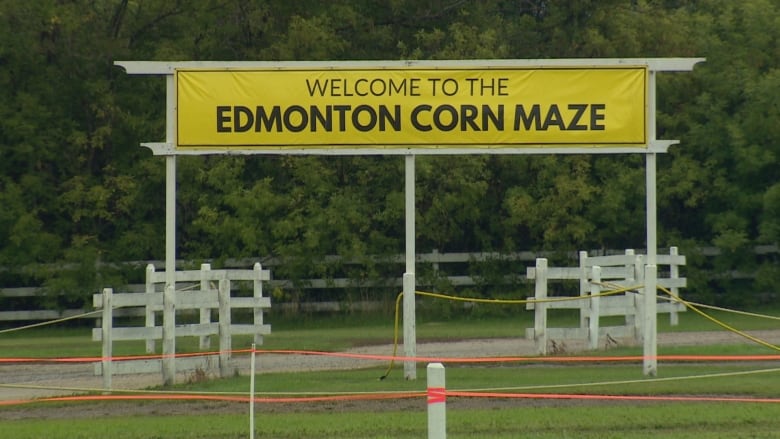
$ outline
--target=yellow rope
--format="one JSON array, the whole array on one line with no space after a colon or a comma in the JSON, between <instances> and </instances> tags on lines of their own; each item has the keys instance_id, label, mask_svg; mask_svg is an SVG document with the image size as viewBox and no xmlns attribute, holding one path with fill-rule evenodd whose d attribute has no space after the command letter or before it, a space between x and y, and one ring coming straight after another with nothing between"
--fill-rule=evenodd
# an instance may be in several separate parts
<instances>
[{"instance_id":1,"label":"yellow rope","mask_svg":"<svg viewBox=\"0 0 780 439\"><path fill-rule=\"evenodd\" d=\"M601 297L615 295L643 288L640 286L632 286L630 287L623 287L597 294L580 296L556 297L552 297L544 299L496 299L476 298L462 297L422 291L415 291L416 295L456 301L476 303L505 304L528 304L547 303L580 300L587 300L594 297ZM399 327L400 303L404 293L400 292L397 296L395 306L393 345L393 351L391 360L387 370L379 379L384 380L391 372L394 365L398 347Z\"/></svg>"},{"instance_id":2,"label":"yellow rope","mask_svg":"<svg viewBox=\"0 0 780 439\"><path fill-rule=\"evenodd\" d=\"M691 303L672 294L668 289L659 286L658 289L670 296L671 300L684 304L687 308L719 326L729 331L741 336L758 344L776 351L780 351L780 347L766 341L760 339L735 328L707 314L699 309Z\"/></svg>"},{"instance_id":3,"label":"yellow rope","mask_svg":"<svg viewBox=\"0 0 780 439\"><path fill-rule=\"evenodd\" d=\"M0 330L0 334L8 333L12 332L55 324L70 320L81 318L94 314L102 313L102 310L98 310L71 316L42 322L19 327L12 328L3 330Z\"/></svg>"}]
</instances>

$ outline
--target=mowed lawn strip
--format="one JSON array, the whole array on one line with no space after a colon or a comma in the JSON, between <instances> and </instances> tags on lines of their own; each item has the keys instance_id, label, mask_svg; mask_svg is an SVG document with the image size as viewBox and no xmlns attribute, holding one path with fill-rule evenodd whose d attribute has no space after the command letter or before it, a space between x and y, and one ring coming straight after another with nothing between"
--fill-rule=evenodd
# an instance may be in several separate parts
<instances>
[{"instance_id":1,"label":"mowed lawn strip","mask_svg":"<svg viewBox=\"0 0 780 439\"><path fill-rule=\"evenodd\" d=\"M652 439L702 439L776 438L780 423L777 406L768 404L721 403L620 403L622 404L530 406L521 408L449 410L447 424L448 438L527 439L579 438ZM32 419L0 422L4 437L19 439L73 439L102 439L109 437L120 439L233 439L249 437L248 415L201 415L111 416L96 419L46 420ZM368 439L372 438L417 439L427 436L427 421L424 403L420 402L419 410L364 412L340 411L263 414L261 405L256 416L256 437L281 439L338 438Z\"/></svg>"}]
</instances>

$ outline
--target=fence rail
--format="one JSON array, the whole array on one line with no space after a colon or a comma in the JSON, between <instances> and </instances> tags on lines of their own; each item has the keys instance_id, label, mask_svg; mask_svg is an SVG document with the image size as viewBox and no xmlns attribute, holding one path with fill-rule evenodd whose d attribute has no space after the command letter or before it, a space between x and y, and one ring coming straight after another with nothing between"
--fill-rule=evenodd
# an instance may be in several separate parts
<instances>
[{"instance_id":1,"label":"fence rail","mask_svg":"<svg viewBox=\"0 0 780 439\"><path fill-rule=\"evenodd\" d=\"M527 251L508 253L488 252L458 253L441 253L434 250L430 253L418 254L416 259L418 263L431 264L436 272L440 267L442 272L448 274L441 276L451 285L458 287L490 284L483 279L457 272L452 267L469 263L496 260L523 263L523 267L518 266L512 275L515 281L523 283L526 279L524 266L532 266L537 258L550 258L563 255L572 260L577 260L579 256L578 252L533 252ZM7 304L40 296L43 291L42 287L29 287L15 288L0 288L0 322L48 320L68 317L85 312L81 309L52 310L48 309L9 310ZM358 286L371 289L372 285L361 285L353 279L345 278L333 279L308 279L295 282L283 279L272 279L265 284L270 288L285 290L295 287L306 290L317 289L326 290L352 288ZM368 301L353 302L347 305L340 301L320 301L316 302L290 303L274 304L275 308L282 309L289 308L308 311L342 311L347 306L351 309L371 309L377 307L377 303ZM224 267L241 268L251 267L258 258L252 259L229 259L224 262ZM780 253L780 248L776 245L763 245L752 248L755 255L770 255ZM621 257L623 250L601 250L590 250L588 255L601 257L610 256ZM699 248L696 252L705 257L712 258L722 253L719 249L712 247ZM336 256L326 256L322 262L331 263L339 262L356 265L361 262ZM158 269L163 269L164 261L130 261L126 265L145 266L149 263ZM284 262L278 258L259 258L264 266L271 269L280 265ZM129 284L118 289L128 292L144 292L147 287L143 284ZM375 257L375 261L403 264L405 256L397 255L389 258ZM562 278L575 279L579 277L579 268L564 268L572 273L558 273ZM402 280L400 274L397 279L387 279L381 287L401 287ZM731 272L727 275L734 278L751 278L750 274ZM189 261L177 261L177 268L193 266ZM125 315L137 315L136 310L127 310ZM94 315L86 317L94 320ZM0 271L8 271L1 267ZM641 249L636 253L642 253Z\"/></svg>"}]
</instances>

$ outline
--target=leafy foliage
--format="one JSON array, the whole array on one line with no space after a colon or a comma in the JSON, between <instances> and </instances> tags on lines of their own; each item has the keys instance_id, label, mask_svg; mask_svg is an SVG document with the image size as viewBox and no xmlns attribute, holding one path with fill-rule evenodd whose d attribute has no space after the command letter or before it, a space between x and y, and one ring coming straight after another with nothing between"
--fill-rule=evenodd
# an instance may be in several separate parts
<instances>
[{"instance_id":1,"label":"leafy foliage","mask_svg":"<svg viewBox=\"0 0 780 439\"><path fill-rule=\"evenodd\" d=\"M41 275L39 282L78 298L85 297L109 276L119 283L130 274L100 274L100 262L162 258L164 237L164 164L137 144L164 138L164 80L129 76L111 64L118 59L267 60L432 59L705 56L708 60L692 73L659 77L658 137L682 140L658 161L660 246L683 244L691 253L696 247L716 246L721 253L711 265L690 268L713 274L703 290L735 294L722 274L737 271L758 272L756 283L745 290L777 291L777 258L753 253L753 246L779 242L780 112L780 6L773 0L627 1L390 0L280 1L247 2L231 0L165 1L38 0L0 3L0 262L14 272L31 272L31 264L76 264L76 275ZM178 238L180 258L221 260L246 257L279 257L288 261L277 275L301 280L313 277L349 276L362 285L398 275L377 260L403 251L403 163L394 157L184 157L179 160ZM640 248L644 246L643 160L639 157L476 157L427 157L418 159L418 251L510 251L539 249ZM332 253L365 265L323 262Z\"/></svg>"}]
</instances>

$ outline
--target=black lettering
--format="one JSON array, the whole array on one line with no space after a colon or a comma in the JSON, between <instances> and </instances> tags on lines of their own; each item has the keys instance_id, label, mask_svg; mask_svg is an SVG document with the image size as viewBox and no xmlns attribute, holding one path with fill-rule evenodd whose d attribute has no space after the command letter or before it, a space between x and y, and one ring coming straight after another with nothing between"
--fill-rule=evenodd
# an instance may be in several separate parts
<instances>
[{"instance_id":1,"label":"black lettering","mask_svg":"<svg viewBox=\"0 0 780 439\"><path fill-rule=\"evenodd\" d=\"M324 96L327 89L329 80L325 79L322 83L319 79L315 79L313 83L308 79L306 79L307 86L310 97L312 97L315 95L315 91L319 96Z\"/></svg>"},{"instance_id":2,"label":"black lettering","mask_svg":"<svg viewBox=\"0 0 780 439\"><path fill-rule=\"evenodd\" d=\"M339 131L342 132L346 131L346 112L351 110L351 106L347 105L336 105L332 107L339 115Z\"/></svg>"},{"instance_id":3,"label":"black lettering","mask_svg":"<svg viewBox=\"0 0 780 439\"><path fill-rule=\"evenodd\" d=\"M431 125L424 125L419 122L418 117L419 113L424 112L422 111L429 112L432 107L426 104L416 106L412 111L411 116L411 122L414 127L419 131L427 132L432 130Z\"/></svg>"},{"instance_id":4,"label":"black lettering","mask_svg":"<svg viewBox=\"0 0 780 439\"><path fill-rule=\"evenodd\" d=\"M366 83L368 80L364 78L361 78L356 81L355 86L355 93L359 96L363 97L368 95L368 92L366 91L361 92L359 88L361 84L362 83Z\"/></svg>"},{"instance_id":5,"label":"black lettering","mask_svg":"<svg viewBox=\"0 0 780 439\"><path fill-rule=\"evenodd\" d=\"M233 116L235 124L234 125L234 132L246 132L250 130L254 124L254 116L252 112L248 107L242 106L235 106Z\"/></svg>"},{"instance_id":6,"label":"black lettering","mask_svg":"<svg viewBox=\"0 0 780 439\"><path fill-rule=\"evenodd\" d=\"M535 130L541 130L542 128L541 122L540 105L536 103L532 105L530 113L526 114L525 107L521 104L515 107L514 130L519 132L521 121L526 131L530 131L533 123Z\"/></svg>"},{"instance_id":7,"label":"black lettering","mask_svg":"<svg viewBox=\"0 0 780 439\"><path fill-rule=\"evenodd\" d=\"M364 132L369 131L374 128L377 122L377 114L375 110L371 106L367 105L358 105L352 113L352 123L354 127L358 129L358 131ZM368 114L368 123L362 123L360 119L360 113L364 113Z\"/></svg>"},{"instance_id":8,"label":"black lettering","mask_svg":"<svg viewBox=\"0 0 780 439\"><path fill-rule=\"evenodd\" d=\"M498 114L494 113L492 108L488 105L482 105L482 130L486 132L489 128L489 121L492 121L495 128L499 131L504 131L504 105L498 105Z\"/></svg>"},{"instance_id":9,"label":"black lettering","mask_svg":"<svg viewBox=\"0 0 780 439\"><path fill-rule=\"evenodd\" d=\"M460 123L460 131L467 131L467 125L474 131L480 131L479 127L475 121L478 115L478 111L476 106L472 105L462 105L460 115L461 118Z\"/></svg>"},{"instance_id":10,"label":"black lettering","mask_svg":"<svg viewBox=\"0 0 780 439\"><path fill-rule=\"evenodd\" d=\"M230 126L226 126L231 122L231 117L229 116L230 106L216 106L216 111L217 133L231 132Z\"/></svg>"},{"instance_id":11,"label":"black lettering","mask_svg":"<svg viewBox=\"0 0 780 439\"><path fill-rule=\"evenodd\" d=\"M312 105L310 108L310 117L311 123L310 132L317 132L317 125L318 121L321 124L325 131L329 132L332 131L332 106L326 106L324 115L318 106Z\"/></svg>"},{"instance_id":12,"label":"black lettering","mask_svg":"<svg viewBox=\"0 0 780 439\"><path fill-rule=\"evenodd\" d=\"M569 104L568 107L569 110L574 110L576 111L574 115L566 128L566 130L586 131L588 129L587 125L579 124L579 122L588 107L588 104Z\"/></svg>"},{"instance_id":13,"label":"black lettering","mask_svg":"<svg viewBox=\"0 0 780 439\"><path fill-rule=\"evenodd\" d=\"M293 132L299 132L304 130L308 124L308 115L305 109L298 105L294 105L287 108L284 113L284 125L287 130ZM294 118L297 113L298 117ZM295 123L297 118L297 124Z\"/></svg>"},{"instance_id":14,"label":"black lettering","mask_svg":"<svg viewBox=\"0 0 780 439\"><path fill-rule=\"evenodd\" d=\"M259 132L262 131L261 126L265 129L266 132L271 132L275 125L275 131L282 132L281 113L280 106L276 105L272 109L269 117L266 113L264 106L256 106L256 117L255 132Z\"/></svg>"},{"instance_id":15,"label":"black lettering","mask_svg":"<svg viewBox=\"0 0 780 439\"><path fill-rule=\"evenodd\" d=\"M565 130L565 125L562 118L561 114L558 108L557 104L551 104L550 108L547 113L542 129L544 131L548 130L551 125L558 126L559 130Z\"/></svg>"},{"instance_id":16,"label":"black lettering","mask_svg":"<svg viewBox=\"0 0 780 439\"><path fill-rule=\"evenodd\" d=\"M391 114L389 110L385 105L381 105L379 109L379 127L380 131L386 131L386 122L389 122L390 125L396 132L401 130L401 116L400 105L394 105L394 114Z\"/></svg>"},{"instance_id":17,"label":"black lettering","mask_svg":"<svg viewBox=\"0 0 780 439\"><path fill-rule=\"evenodd\" d=\"M437 128L443 131L451 131L457 126L458 122L458 117L457 110L453 106L449 105L440 105L434 112L434 116L433 121ZM441 115L446 112L450 114L450 122L446 124L442 123L442 119Z\"/></svg>"},{"instance_id":18,"label":"black lettering","mask_svg":"<svg viewBox=\"0 0 780 439\"><path fill-rule=\"evenodd\" d=\"M605 114L598 111L605 110L606 104L591 104L590 119L590 129L594 131L601 131L605 130L605 124L598 124L597 121L603 121L605 118Z\"/></svg>"}]
</instances>

